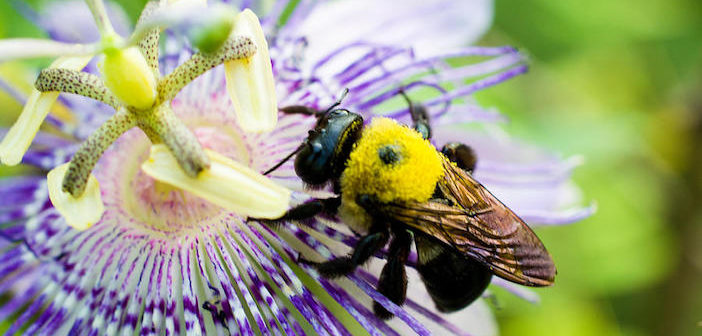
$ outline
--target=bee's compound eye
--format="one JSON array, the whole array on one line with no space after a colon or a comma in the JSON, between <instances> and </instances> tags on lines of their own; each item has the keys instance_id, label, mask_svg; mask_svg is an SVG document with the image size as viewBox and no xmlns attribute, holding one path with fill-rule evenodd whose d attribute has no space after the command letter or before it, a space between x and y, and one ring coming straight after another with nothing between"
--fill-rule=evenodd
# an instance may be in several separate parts
<instances>
[{"instance_id":1,"label":"bee's compound eye","mask_svg":"<svg viewBox=\"0 0 702 336\"><path fill-rule=\"evenodd\" d=\"M312 140L297 154L295 161L295 170L297 175L306 183L312 185L320 185L325 183L330 177L332 166L331 168L331 163L333 156L333 151L326 148L316 140Z\"/></svg>"},{"instance_id":2,"label":"bee's compound eye","mask_svg":"<svg viewBox=\"0 0 702 336\"><path fill-rule=\"evenodd\" d=\"M333 110L329 113L330 117L335 117L344 116L349 114L349 111L348 111L344 109L335 109L337 110Z\"/></svg>"},{"instance_id":3,"label":"bee's compound eye","mask_svg":"<svg viewBox=\"0 0 702 336\"><path fill-rule=\"evenodd\" d=\"M391 165L397 163L401 159L399 146L395 145L386 145L378 148L378 155L382 162L387 165Z\"/></svg>"}]
</instances>

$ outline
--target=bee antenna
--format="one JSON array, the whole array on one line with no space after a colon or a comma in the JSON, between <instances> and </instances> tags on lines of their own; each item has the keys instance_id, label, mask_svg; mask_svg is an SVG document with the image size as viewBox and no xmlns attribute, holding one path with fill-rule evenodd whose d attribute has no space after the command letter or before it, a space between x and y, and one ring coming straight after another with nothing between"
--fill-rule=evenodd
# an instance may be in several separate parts
<instances>
[{"instance_id":1,"label":"bee antenna","mask_svg":"<svg viewBox=\"0 0 702 336\"><path fill-rule=\"evenodd\" d=\"M324 112L324 116L325 115L330 112L336 107L340 105L343 100L345 99L349 92L349 88L345 88L341 95L334 104L333 104Z\"/></svg>"},{"instance_id":2,"label":"bee antenna","mask_svg":"<svg viewBox=\"0 0 702 336\"><path fill-rule=\"evenodd\" d=\"M275 165L263 173L263 175L267 175L272 172L274 171L281 166L286 162L293 156L296 154L304 147L305 143L303 142L302 144L291 153L289 154L283 159Z\"/></svg>"}]
</instances>

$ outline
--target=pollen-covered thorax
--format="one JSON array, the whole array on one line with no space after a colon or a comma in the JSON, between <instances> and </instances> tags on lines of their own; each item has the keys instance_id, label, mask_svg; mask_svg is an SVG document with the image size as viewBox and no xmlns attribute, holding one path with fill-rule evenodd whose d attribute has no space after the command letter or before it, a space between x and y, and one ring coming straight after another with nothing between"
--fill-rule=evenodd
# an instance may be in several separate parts
<instances>
[{"instance_id":1,"label":"pollen-covered thorax","mask_svg":"<svg viewBox=\"0 0 702 336\"><path fill-rule=\"evenodd\" d=\"M437 182L443 173L440 155L430 143L422 138L419 133L388 118L375 118L363 132L362 136L351 153L345 169L341 179L341 185L344 208L342 214L365 217L365 213L355 202L356 196L364 194L374 196L381 202L406 202L413 201L422 202L428 200L433 193Z\"/></svg>"}]
</instances>

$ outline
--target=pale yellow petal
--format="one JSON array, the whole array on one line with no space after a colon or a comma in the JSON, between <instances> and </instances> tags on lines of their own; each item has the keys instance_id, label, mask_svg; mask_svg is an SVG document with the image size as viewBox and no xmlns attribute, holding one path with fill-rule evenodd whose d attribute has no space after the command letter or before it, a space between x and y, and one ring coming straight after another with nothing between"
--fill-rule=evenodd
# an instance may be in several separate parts
<instances>
[{"instance_id":1,"label":"pale yellow petal","mask_svg":"<svg viewBox=\"0 0 702 336\"><path fill-rule=\"evenodd\" d=\"M127 105L142 109L150 108L154 103L157 95L156 88L156 80L152 70L138 47L130 47L123 50L114 50L106 51L104 60L100 63L100 69L104 78L105 84L115 96Z\"/></svg>"},{"instance_id":2,"label":"pale yellow petal","mask_svg":"<svg viewBox=\"0 0 702 336\"><path fill-rule=\"evenodd\" d=\"M244 165L210 150L206 151L211 160L211 167L203 171L195 178L188 177L179 166L174 157L164 145L160 144L151 146L151 153L149 159L144 162L142 166L143 171L157 180L187 191L242 216L261 218L279 218L285 213L289 206L290 194L289 190L276 184L267 178Z\"/></svg>"},{"instance_id":3,"label":"pale yellow petal","mask_svg":"<svg viewBox=\"0 0 702 336\"><path fill-rule=\"evenodd\" d=\"M101 199L101 195L98 180L92 175L89 177L85 191L80 197L76 198L70 194L62 190L63 179L70 163L66 163L51 170L47 176L47 181L50 199L54 207L65 219L68 225L78 230L84 230L89 228L100 219L104 211L104 206Z\"/></svg>"},{"instance_id":4,"label":"pale yellow petal","mask_svg":"<svg viewBox=\"0 0 702 336\"><path fill-rule=\"evenodd\" d=\"M31 144L42 123L58 96L58 92L47 92L43 93L33 89L29 96L25 105L18 119L13 125L0 143L0 163L7 165L15 165L21 162L22 158ZM76 70L82 69L90 60L93 56L84 56L80 57L63 57L58 59L52 63L51 68L62 68Z\"/></svg>"},{"instance_id":5,"label":"pale yellow petal","mask_svg":"<svg viewBox=\"0 0 702 336\"><path fill-rule=\"evenodd\" d=\"M244 131L256 133L271 131L276 125L278 112L276 95L271 62L265 37L259 21L255 14L251 10L247 9L237 15L234 25L233 34L247 36L252 39L257 49L256 53L249 59L229 61L225 63L225 73L228 92L232 100L239 123Z\"/></svg>"}]
</instances>

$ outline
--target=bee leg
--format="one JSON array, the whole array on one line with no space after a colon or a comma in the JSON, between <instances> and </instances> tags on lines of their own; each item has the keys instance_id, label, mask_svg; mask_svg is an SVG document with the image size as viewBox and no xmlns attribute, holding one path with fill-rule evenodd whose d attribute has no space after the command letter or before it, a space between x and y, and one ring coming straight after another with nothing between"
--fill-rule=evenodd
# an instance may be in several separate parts
<instances>
[{"instance_id":1,"label":"bee leg","mask_svg":"<svg viewBox=\"0 0 702 336\"><path fill-rule=\"evenodd\" d=\"M371 233L361 238L351 254L349 256L339 257L320 263L306 261L304 262L316 268L319 273L324 277L329 278L334 278L349 274L355 270L355 268L364 263L387 243L389 237L387 230L383 225L373 225Z\"/></svg>"},{"instance_id":2,"label":"bee leg","mask_svg":"<svg viewBox=\"0 0 702 336\"><path fill-rule=\"evenodd\" d=\"M315 116L319 117L323 115L325 111L320 111L316 109L301 105L291 105L280 108L279 107L279 111L288 114L301 114L311 116Z\"/></svg>"},{"instance_id":3,"label":"bee leg","mask_svg":"<svg viewBox=\"0 0 702 336\"><path fill-rule=\"evenodd\" d=\"M409 255L412 241L409 232L401 228L393 229L393 238L389 246L388 259L382 270L379 281L377 286L377 290L395 304L402 305L406 299L407 283L407 278L405 268L405 264ZM375 315L382 319L389 319L394 315L377 302L374 302L373 307Z\"/></svg>"},{"instance_id":4,"label":"bee leg","mask_svg":"<svg viewBox=\"0 0 702 336\"><path fill-rule=\"evenodd\" d=\"M284 221L301 221L304 225L304 221L313 217L321 213L335 214L337 211L341 203L341 197L339 196L323 199L313 199L292 208L287 211L282 217L275 219L268 219L248 218L247 221L255 220L267 225L274 226Z\"/></svg>"},{"instance_id":5,"label":"bee leg","mask_svg":"<svg viewBox=\"0 0 702 336\"><path fill-rule=\"evenodd\" d=\"M426 108L422 105L413 103L403 89L398 92L404 97L407 102L409 106L409 111L414 125L414 129L420 133L424 139L429 139L431 136L431 128L429 122L429 117Z\"/></svg>"},{"instance_id":6,"label":"bee leg","mask_svg":"<svg viewBox=\"0 0 702 336\"><path fill-rule=\"evenodd\" d=\"M477 161L477 156L472 148L462 143L456 142L451 142L443 145L441 152L451 161L457 164L458 167L471 173L472 173L476 165Z\"/></svg>"},{"instance_id":7,"label":"bee leg","mask_svg":"<svg viewBox=\"0 0 702 336\"><path fill-rule=\"evenodd\" d=\"M332 110L336 107L340 105L343 100L349 92L349 88L345 88L343 92L339 98L329 107L325 110L319 110L305 106L301 105L293 105L280 108L278 110L286 114L301 114L313 116L317 117L319 119L323 117Z\"/></svg>"},{"instance_id":8,"label":"bee leg","mask_svg":"<svg viewBox=\"0 0 702 336\"><path fill-rule=\"evenodd\" d=\"M379 201L376 197L366 194L359 194L356 199L356 203L362 207L372 218L379 219L385 219L385 214L378 208Z\"/></svg>"}]
</instances>

